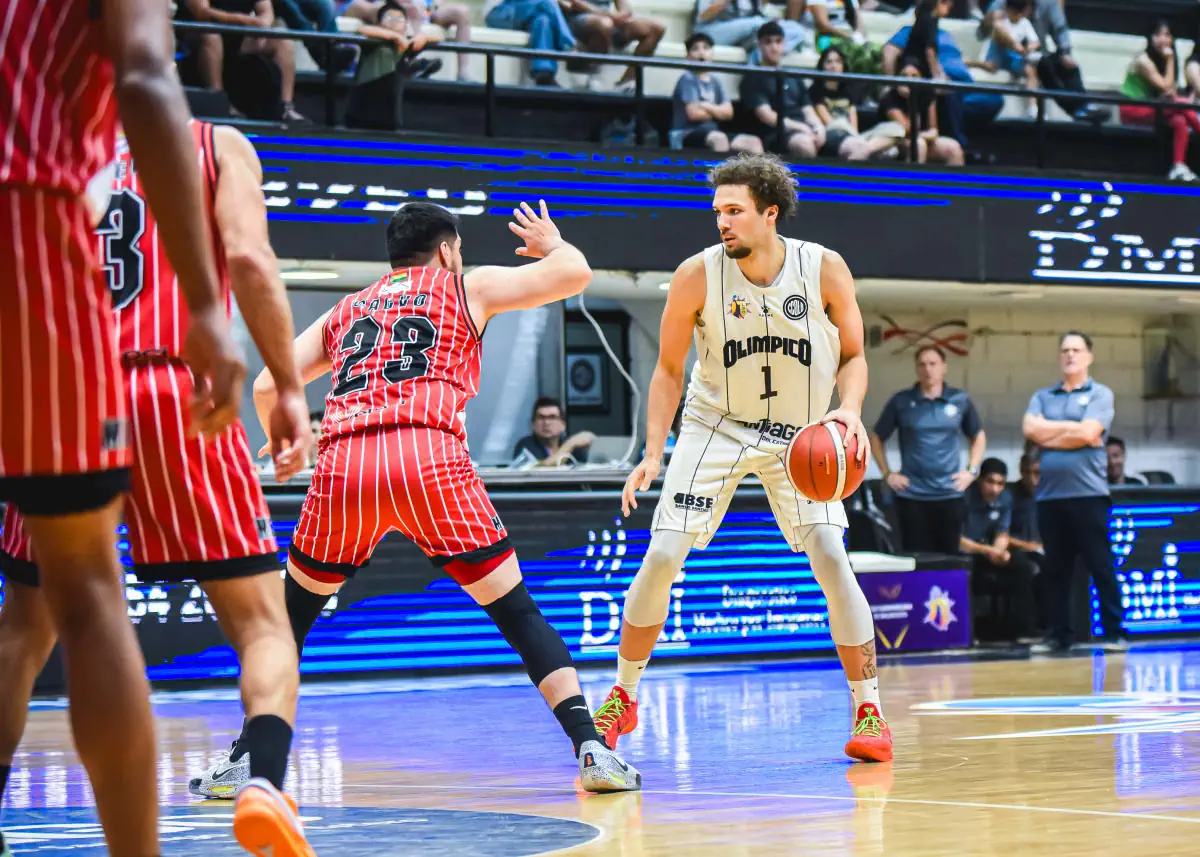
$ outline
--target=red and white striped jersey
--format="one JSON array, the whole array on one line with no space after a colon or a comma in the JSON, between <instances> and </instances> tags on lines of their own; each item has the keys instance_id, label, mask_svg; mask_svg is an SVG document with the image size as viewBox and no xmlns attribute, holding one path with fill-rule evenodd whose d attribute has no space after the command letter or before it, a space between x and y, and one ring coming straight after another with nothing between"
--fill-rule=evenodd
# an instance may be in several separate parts
<instances>
[{"instance_id":1,"label":"red and white striped jersey","mask_svg":"<svg viewBox=\"0 0 1200 857\"><path fill-rule=\"evenodd\" d=\"M413 426L443 429L465 440L465 406L479 390L481 339L468 310L462 276L440 268L415 267L394 270L373 285L341 300L330 313L323 331L325 350L332 360L333 388L327 397L321 435L334 437L375 427Z\"/></svg>"},{"instance_id":2,"label":"red and white striped jersey","mask_svg":"<svg viewBox=\"0 0 1200 857\"><path fill-rule=\"evenodd\" d=\"M112 64L102 53L96 0L5 0L0 11L0 184L30 185L82 195L89 181L112 160L117 118Z\"/></svg>"},{"instance_id":3,"label":"red and white striped jersey","mask_svg":"<svg viewBox=\"0 0 1200 857\"><path fill-rule=\"evenodd\" d=\"M118 332L118 348L121 353L162 350L171 355L180 354L188 326L188 310L159 234L155 219L146 201L142 185L127 145L123 139L118 142L116 168L109 206L96 230L100 258L111 294ZM218 183L212 124L193 120L190 124L196 144L198 165L202 179L219 285L228 312L232 311L230 283L214 211Z\"/></svg>"}]
</instances>

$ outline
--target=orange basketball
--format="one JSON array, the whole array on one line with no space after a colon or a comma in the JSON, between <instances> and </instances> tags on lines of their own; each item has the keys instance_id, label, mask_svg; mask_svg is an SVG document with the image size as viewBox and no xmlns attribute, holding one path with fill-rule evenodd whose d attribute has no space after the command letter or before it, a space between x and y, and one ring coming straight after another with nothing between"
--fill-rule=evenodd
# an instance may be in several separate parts
<instances>
[{"instance_id":1,"label":"orange basketball","mask_svg":"<svg viewBox=\"0 0 1200 857\"><path fill-rule=\"evenodd\" d=\"M789 477L794 488L804 497L815 502L833 502L850 496L861 484L866 474L866 462L857 462L858 442L852 435L846 442L847 426L836 421L830 423L810 425L798 432L789 444L785 459Z\"/></svg>"}]
</instances>

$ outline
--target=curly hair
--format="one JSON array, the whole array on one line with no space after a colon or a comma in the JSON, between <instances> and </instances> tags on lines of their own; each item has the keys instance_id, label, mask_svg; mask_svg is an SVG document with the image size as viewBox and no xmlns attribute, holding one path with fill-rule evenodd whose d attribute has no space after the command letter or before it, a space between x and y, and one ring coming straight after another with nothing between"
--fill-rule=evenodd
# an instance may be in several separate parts
<instances>
[{"instance_id":1,"label":"curly hair","mask_svg":"<svg viewBox=\"0 0 1200 857\"><path fill-rule=\"evenodd\" d=\"M724 186L739 185L747 187L758 211L763 211L770 206L777 206L781 217L793 216L797 209L797 183L788 166L775 156L768 154L742 154L729 158L714 168L708 174L709 183L714 189Z\"/></svg>"}]
</instances>

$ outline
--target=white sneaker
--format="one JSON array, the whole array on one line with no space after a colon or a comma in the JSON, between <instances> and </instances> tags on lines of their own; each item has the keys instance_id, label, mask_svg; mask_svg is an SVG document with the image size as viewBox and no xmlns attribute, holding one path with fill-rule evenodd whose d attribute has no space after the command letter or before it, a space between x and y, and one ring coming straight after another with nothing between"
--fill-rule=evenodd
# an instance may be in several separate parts
<instances>
[{"instance_id":1,"label":"white sneaker","mask_svg":"<svg viewBox=\"0 0 1200 857\"><path fill-rule=\"evenodd\" d=\"M238 747L235 741L232 751L201 776L191 779L189 783L189 792L198 796L213 799L233 800L240 787L250 779L250 758L248 753L243 753L236 761L231 758L233 752Z\"/></svg>"},{"instance_id":2,"label":"white sneaker","mask_svg":"<svg viewBox=\"0 0 1200 857\"><path fill-rule=\"evenodd\" d=\"M1178 163L1173 166L1168 174L1168 180L1177 181L1193 182L1197 181L1197 175L1184 163Z\"/></svg>"}]
</instances>

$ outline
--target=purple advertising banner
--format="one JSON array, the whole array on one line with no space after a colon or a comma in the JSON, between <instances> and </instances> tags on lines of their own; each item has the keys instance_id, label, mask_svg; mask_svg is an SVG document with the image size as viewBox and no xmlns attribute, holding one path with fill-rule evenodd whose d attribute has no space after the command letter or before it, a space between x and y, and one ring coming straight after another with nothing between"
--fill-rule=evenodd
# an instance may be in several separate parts
<instances>
[{"instance_id":1,"label":"purple advertising banner","mask_svg":"<svg viewBox=\"0 0 1200 857\"><path fill-rule=\"evenodd\" d=\"M875 623L878 652L936 650L970 647L971 641L971 621L969 572L964 569L859 573L857 577L871 607Z\"/></svg>"}]
</instances>

